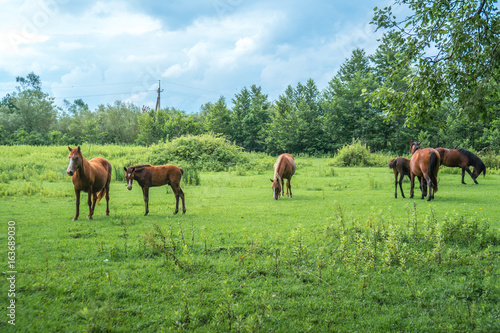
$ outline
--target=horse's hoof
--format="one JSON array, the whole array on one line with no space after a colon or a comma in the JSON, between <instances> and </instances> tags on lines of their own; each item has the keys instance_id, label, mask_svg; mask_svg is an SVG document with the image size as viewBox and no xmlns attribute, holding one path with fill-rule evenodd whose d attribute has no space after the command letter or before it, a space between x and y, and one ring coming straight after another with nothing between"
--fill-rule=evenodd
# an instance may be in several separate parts
<instances>
[{"instance_id":1,"label":"horse's hoof","mask_svg":"<svg viewBox=\"0 0 500 333\"><path fill-rule=\"evenodd\" d=\"M77 218L73 218L72 221L77 221Z\"/></svg>"}]
</instances>

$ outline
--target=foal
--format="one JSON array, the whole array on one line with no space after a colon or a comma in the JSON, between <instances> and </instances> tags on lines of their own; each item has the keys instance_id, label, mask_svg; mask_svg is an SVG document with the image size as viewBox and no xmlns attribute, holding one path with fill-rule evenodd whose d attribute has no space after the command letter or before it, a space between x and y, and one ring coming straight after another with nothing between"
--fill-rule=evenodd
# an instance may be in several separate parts
<instances>
[{"instance_id":1,"label":"foal","mask_svg":"<svg viewBox=\"0 0 500 333\"><path fill-rule=\"evenodd\" d=\"M402 197L405 198L405 196L402 187L402 183L405 175L409 177L411 177L410 170L410 159L408 159L403 157L399 157L390 161L388 165L389 168L393 169L394 174L395 178L395 198L397 198L398 175L399 174L400 176L399 181L399 185Z\"/></svg>"},{"instance_id":2,"label":"foal","mask_svg":"<svg viewBox=\"0 0 500 333\"><path fill-rule=\"evenodd\" d=\"M174 215L178 213L179 207L179 197L182 199L183 213L186 213L184 194L180 186L180 181L183 174L183 169L174 165L153 166L149 164L144 165L139 165L128 167L129 168L124 167L126 174L127 188L131 191L134 178L143 190L143 197L145 204L145 217L149 212L149 207L148 203L149 199L149 188L152 187L166 185L164 184L170 185L174 193L176 200L176 206Z\"/></svg>"}]
</instances>

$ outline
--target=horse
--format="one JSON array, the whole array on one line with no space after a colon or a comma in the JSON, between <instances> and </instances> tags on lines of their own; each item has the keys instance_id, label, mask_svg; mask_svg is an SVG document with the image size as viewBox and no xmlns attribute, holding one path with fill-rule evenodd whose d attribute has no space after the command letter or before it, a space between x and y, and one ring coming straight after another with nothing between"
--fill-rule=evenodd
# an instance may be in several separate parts
<instances>
[{"instance_id":1,"label":"horse","mask_svg":"<svg viewBox=\"0 0 500 333\"><path fill-rule=\"evenodd\" d=\"M410 177L411 181L410 198L413 198L414 194L414 183L415 177L421 177L425 178L420 183L422 195L421 199L424 199L426 191L425 186L426 184L429 189L429 193L427 201L434 199L434 193L438 191L437 176L440 164L440 155L435 149L429 148L421 149L420 143L410 141L410 151L412 155L410 162Z\"/></svg>"},{"instance_id":2,"label":"horse","mask_svg":"<svg viewBox=\"0 0 500 333\"><path fill-rule=\"evenodd\" d=\"M73 221L77 220L79 216L80 196L81 191L88 193L88 200L89 212L88 219L92 220L96 204L105 196L107 204L106 215L109 216L109 192L112 168L110 162L101 157L96 157L88 161L83 157L80 146L76 148L72 148L68 146L70 152L69 157L69 164L66 172L70 176L72 176L72 180L76 197L76 213Z\"/></svg>"},{"instance_id":3,"label":"horse","mask_svg":"<svg viewBox=\"0 0 500 333\"><path fill-rule=\"evenodd\" d=\"M127 189L131 191L133 180L136 180L141 187L145 204L145 212L144 216L148 215L149 211L149 188L151 187L162 186L168 184L172 189L174 193L176 201L176 205L174 215L178 213L179 207L179 196L182 200L183 214L186 213L184 192L182 190L180 186L181 178L184 172L182 168L170 164L159 166L153 166L149 164L139 165L127 167L129 168L124 167L126 174Z\"/></svg>"},{"instance_id":4,"label":"horse","mask_svg":"<svg viewBox=\"0 0 500 333\"><path fill-rule=\"evenodd\" d=\"M287 179L287 188L286 195L292 199L292 194L290 182L292 177L296 169L296 167L293 156L285 153L278 156L276 163L274 165L274 179L271 179L273 192L273 199L278 200L280 196L284 196L284 179Z\"/></svg>"},{"instance_id":5,"label":"horse","mask_svg":"<svg viewBox=\"0 0 500 333\"><path fill-rule=\"evenodd\" d=\"M402 197L405 198L405 196L402 187L402 183L405 175L409 177L411 177L410 172L410 159L409 159L402 157L397 157L389 162L388 167L392 169L393 169L394 174L395 178L395 198L397 198L398 175L399 174L400 176L399 181L399 185Z\"/></svg>"},{"instance_id":6,"label":"horse","mask_svg":"<svg viewBox=\"0 0 500 333\"><path fill-rule=\"evenodd\" d=\"M484 164L481 159L471 152L467 150L462 148L458 149L449 149L440 147L435 149L440 153L441 164L450 167L458 167L462 169L462 184L466 184L464 180L465 170L470 175L476 185L479 183L475 180L482 172L484 179L486 172L486 168ZM473 167L473 172L472 174L468 167L472 165Z\"/></svg>"}]
</instances>

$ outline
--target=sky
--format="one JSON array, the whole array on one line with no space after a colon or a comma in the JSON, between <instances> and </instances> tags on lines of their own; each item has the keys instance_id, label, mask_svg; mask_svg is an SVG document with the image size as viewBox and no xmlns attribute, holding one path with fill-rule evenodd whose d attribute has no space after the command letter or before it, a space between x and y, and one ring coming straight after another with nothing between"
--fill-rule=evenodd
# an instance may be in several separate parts
<instances>
[{"instance_id":1,"label":"sky","mask_svg":"<svg viewBox=\"0 0 500 333\"><path fill-rule=\"evenodd\" d=\"M273 101L283 94L287 86L313 79L320 90L324 89L355 48L363 48L368 55L377 49L382 32L375 32L375 26L369 24L373 16L373 8L391 5L393 1L358 0L354 1L326 0L176 0L150 1L128 0L97 1L91 0L30 0L26 1L0 0L0 98L16 90L16 76L24 77L31 72L40 76L43 91L55 98L55 103L60 106L80 98L93 110L100 104L111 105L118 100L152 108L156 106L158 84L161 83L161 107L173 107L191 113L197 113L203 104L216 101L223 95L231 108L232 98L244 88L256 84Z\"/></svg>"}]
</instances>

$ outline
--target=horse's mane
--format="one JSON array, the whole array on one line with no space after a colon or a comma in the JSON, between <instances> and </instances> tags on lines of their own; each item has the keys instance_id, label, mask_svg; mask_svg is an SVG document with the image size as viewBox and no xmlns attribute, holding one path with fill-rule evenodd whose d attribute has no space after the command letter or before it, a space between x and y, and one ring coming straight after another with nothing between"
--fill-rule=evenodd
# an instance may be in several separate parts
<instances>
[{"instance_id":1,"label":"horse's mane","mask_svg":"<svg viewBox=\"0 0 500 333\"><path fill-rule=\"evenodd\" d=\"M281 176L280 176L278 171L279 171L282 161L284 157L282 156L280 156L280 157L276 163L275 162L274 169L274 179L280 181L281 181Z\"/></svg>"},{"instance_id":2,"label":"horse's mane","mask_svg":"<svg viewBox=\"0 0 500 333\"><path fill-rule=\"evenodd\" d=\"M148 167L152 167L152 165L150 164L144 164L142 165L138 165L132 166L135 170L133 171L141 171L146 168Z\"/></svg>"},{"instance_id":3,"label":"horse's mane","mask_svg":"<svg viewBox=\"0 0 500 333\"><path fill-rule=\"evenodd\" d=\"M480 169L481 170L484 166L484 164L481 159L471 152L465 149L461 148L460 148L458 149L457 149L462 155L466 156L469 160L470 165L472 165L475 167Z\"/></svg>"}]
</instances>

